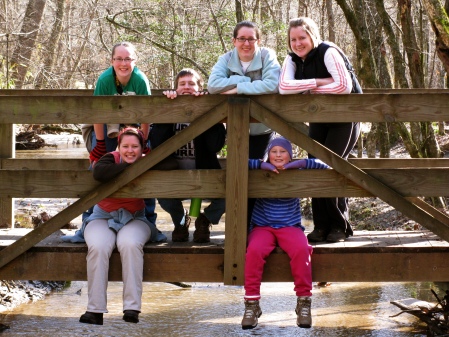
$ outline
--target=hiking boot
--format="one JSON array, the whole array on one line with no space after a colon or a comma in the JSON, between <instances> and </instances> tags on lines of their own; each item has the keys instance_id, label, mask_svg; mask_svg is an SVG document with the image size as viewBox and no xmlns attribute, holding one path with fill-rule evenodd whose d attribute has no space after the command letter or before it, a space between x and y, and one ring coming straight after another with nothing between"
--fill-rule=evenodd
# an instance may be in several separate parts
<instances>
[{"instance_id":1,"label":"hiking boot","mask_svg":"<svg viewBox=\"0 0 449 337\"><path fill-rule=\"evenodd\" d=\"M204 214L205 213L201 213L198 217L195 222L195 230L193 236L193 241L197 243L205 243L210 242L210 230L211 224L210 222Z\"/></svg>"},{"instance_id":2,"label":"hiking boot","mask_svg":"<svg viewBox=\"0 0 449 337\"><path fill-rule=\"evenodd\" d=\"M346 236L345 232L340 229L332 229L327 236L326 239L327 242L335 243L336 242L342 242L346 240Z\"/></svg>"},{"instance_id":3,"label":"hiking boot","mask_svg":"<svg viewBox=\"0 0 449 337\"><path fill-rule=\"evenodd\" d=\"M245 310L242 321L242 329L251 329L255 328L258 324L258 319L262 314L261 308L260 308L258 300L245 300Z\"/></svg>"},{"instance_id":4,"label":"hiking boot","mask_svg":"<svg viewBox=\"0 0 449 337\"><path fill-rule=\"evenodd\" d=\"M81 317L80 316L79 322L83 323L99 325L103 325L103 313L95 313L86 311Z\"/></svg>"},{"instance_id":5,"label":"hiking boot","mask_svg":"<svg viewBox=\"0 0 449 337\"><path fill-rule=\"evenodd\" d=\"M185 209L185 214L183 220L183 224L175 224L175 227L173 232L172 233L172 241L175 242L185 242L189 240L189 227L191 222L191 218L189 216L187 211Z\"/></svg>"},{"instance_id":6,"label":"hiking boot","mask_svg":"<svg viewBox=\"0 0 449 337\"><path fill-rule=\"evenodd\" d=\"M296 312L297 316L297 323L298 327L303 328L310 328L312 324L311 311L311 297L301 296L297 298L297 304L295 312Z\"/></svg>"},{"instance_id":7,"label":"hiking boot","mask_svg":"<svg viewBox=\"0 0 449 337\"><path fill-rule=\"evenodd\" d=\"M311 242L322 242L326 240L327 232L324 230L315 228L312 232L307 235L308 241Z\"/></svg>"},{"instance_id":8,"label":"hiking boot","mask_svg":"<svg viewBox=\"0 0 449 337\"><path fill-rule=\"evenodd\" d=\"M139 311L131 310L124 310L123 320L127 322L136 323L140 322L139 321L139 317L138 319L139 313Z\"/></svg>"}]
</instances>

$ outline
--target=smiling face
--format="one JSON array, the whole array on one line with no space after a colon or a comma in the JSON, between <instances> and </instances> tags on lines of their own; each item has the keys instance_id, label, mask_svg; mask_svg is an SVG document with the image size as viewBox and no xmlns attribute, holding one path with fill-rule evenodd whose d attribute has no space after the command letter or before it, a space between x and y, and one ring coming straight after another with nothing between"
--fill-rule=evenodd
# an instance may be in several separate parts
<instances>
[{"instance_id":1,"label":"smiling face","mask_svg":"<svg viewBox=\"0 0 449 337\"><path fill-rule=\"evenodd\" d=\"M136 56L133 48L128 47L126 46L120 45L115 48L112 58L111 62L114 69L116 73L117 78L122 85L126 85L131 77L135 64L136 60Z\"/></svg>"},{"instance_id":2,"label":"smiling face","mask_svg":"<svg viewBox=\"0 0 449 337\"><path fill-rule=\"evenodd\" d=\"M237 50L240 60L244 62L248 62L252 60L255 52L258 47L259 40L255 29L249 27L243 26L237 31L237 36L233 39L233 43ZM239 39L245 39L245 42L240 42Z\"/></svg>"},{"instance_id":3,"label":"smiling face","mask_svg":"<svg viewBox=\"0 0 449 337\"><path fill-rule=\"evenodd\" d=\"M288 151L284 148L280 146L273 146L270 150L268 154L268 156L269 162L277 168L280 168L286 164L291 161L290 155Z\"/></svg>"},{"instance_id":4,"label":"smiling face","mask_svg":"<svg viewBox=\"0 0 449 337\"><path fill-rule=\"evenodd\" d=\"M184 76L179 78L178 81L176 91L178 95L188 95L201 90L200 89L198 83L198 77L197 79L194 75L188 74Z\"/></svg>"},{"instance_id":5,"label":"smiling face","mask_svg":"<svg viewBox=\"0 0 449 337\"><path fill-rule=\"evenodd\" d=\"M119 147L119 151L122 161L131 164L137 160L142 157L142 153L143 149L139 139L136 135L127 135L125 134L121 136Z\"/></svg>"},{"instance_id":6,"label":"smiling face","mask_svg":"<svg viewBox=\"0 0 449 337\"><path fill-rule=\"evenodd\" d=\"M299 26L297 27L292 27L289 32L289 41L291 50L299 57L304 60L310 51L314 48L314 44L312 39L308 33L303 27Z\"/></svg>"}]
</instances>

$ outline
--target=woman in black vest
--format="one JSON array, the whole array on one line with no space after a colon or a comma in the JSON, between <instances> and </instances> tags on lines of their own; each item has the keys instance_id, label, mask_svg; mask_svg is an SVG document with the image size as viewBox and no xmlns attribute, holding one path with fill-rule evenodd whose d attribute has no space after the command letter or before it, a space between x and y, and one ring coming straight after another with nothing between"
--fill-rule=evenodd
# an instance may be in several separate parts
<instances>
[{"instance_id":1,"label":"woman in black vest","mask_svg":"<svg viewBox=\"0 0 449 337\"><path fill-rule=\"evenodd\" d=\"M279 90L280 94L350 94L352 89L352 81L343 59L335 45L321 41L318 27L312 19L305 17L290 20L288 32L288 45L290 52L284 61L280 77ZM338 242L343 241L353 233L349 220L347 198L312 198L312 207L314 226L314 230L307 236L309 241L314 242L326 241L331 242ZM309 136L337 154L346 159L356 143L360 132L360 123L309 123ZM314 157L309 154L310 158Z\"/></svg>"}]
</instances>

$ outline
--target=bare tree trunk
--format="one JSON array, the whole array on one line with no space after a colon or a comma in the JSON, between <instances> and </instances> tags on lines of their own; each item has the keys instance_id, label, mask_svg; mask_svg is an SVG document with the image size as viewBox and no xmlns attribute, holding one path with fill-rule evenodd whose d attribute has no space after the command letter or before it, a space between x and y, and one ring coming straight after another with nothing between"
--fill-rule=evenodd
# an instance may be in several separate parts
<instances>
[{"instance_id":1,"label":"bare tree trunk","mask_svg":"<svg viewBox=\"0 0 449 337\"><path fill-rule=\"evenodd\" d=\"M47 53L44 57L44 64L43 68L37 77L35 81L35 88L38 89L42 88L48 82L47 77L52 72L56 53L61 35L62 29L62 23L64 18L65 8L65 4L66 0L57 0L57 5L55 21L53 27L50 37L48 41L47 49Z\"/></svg>"},{"instance_id":2,"label":"bare tree trunk","mask_svg":"<svg viewBox=\"0 0 449 337\"><path fill-rule=\"evenodd\" d=\"M352 5L348 4L347 0L335 0L342 10L354 35L356 44L358 61L362 68L358 70L358 76L362 81L364 86L372 88L379 88L379 83L375 69L375 63L370 43L370 38L365 20L364 19L364 4L360 1L355 1L353 4L355 9L352 9Z\"/></svg>"},{"instance_id":3,"label":"bare tree trunk","mask_svg":"<svg viewBox=\"0 0 449 337\"><path fill-rule=\"evenodd\" d=\"M411 134L407 129L405 123L397 122L392 123L392 125L397 131L400 135L403 141L404 145L408 152L412 159L413 158L420 158L422 157L418 148L416 144L413 140L411 136Z\"/></svg>"},{"instance_id":4,"label":"bare tree trunk","mask_svg":"<svg viewBox=\"0 0 449 337\"><path fill-rule=\"evenodd\" d=\"M441 135L445 135L445 123L443 121L439 121L438 124L438 134Z\"/></svg>"},{"instance_id":5,"label":"bare tree trunk","mask_svg":"<svg viewBox=\"0 0 449 337\"><path fill-rule=\"evenodd\" d=\"M394 71L395 77L395 82L399 84L401 88L409 88L406 75L406 69L404 64L397 37L395 35L393 28L391 24L391 20L384 6L384 0L374 0L375 2L376 8L381 20L384 31L387 37L388 44L390 48L393 59Z\"/></svg>"},{"instance_id":6,"label":"bare tree trunk","mask_svg":"<svg viewBox=\"0 0 449 337\"><path fill-rule=\"evenodd\" d=\"M378 123L371 123L371 128L367 136L366 145L366 149L368 158L375 158L376 156L376 147L377 131L377 127Z\"/></svg>"},{"instance_id":7,"label":"bare tree trunk","mask_svg":"<svg viewBox=\"0 0 449 337\"><path fill-rule=\"evenodd\" d=\"M46 0L29 0L27 7L18 42L11 58L11 66L17 69L12 75L12 80L14 81L16 89L21 89L24 83L28 68L35 45L44 10L46 2Z\"/></svg>"},{"instance_id":8,"label":"bare tree trunk","mask_svg":"<svg viewBox=\"0 0 449 337\"><path fill-rule=\"evenodd\" d=\"M409 64L409 71L412 82L413 88L424 88L424 78L422 65L421 58L421 50L417 42L412 16L411 9L411 0L398 0L399 11L401 14L400 18L401 20L401 26L403 34L403 42L406 52Z\"/></svg>"},{"instance_id":9,"label":"bare tree trunk","mask_svg":"<svg viewBox=\"0 0 449 337\"><path fill-rule=\"evenodd\" d=\"M244 19L243 11L241 1L237 0L235 0L235 11L237 23L243 21Z\"/></svg>"},{"instance_id":10,"label":"bare tree trunk","mask_svg":"<svg viewBox=\"0 0 449 337\"><path fill-rule=\"evenodd\" d=\"M333 0L325 0L326 10L327 10L328 22L328 31L329 33L328 40L332 42L335 42L335 22L333 10L332 6Z\"/></svg>"},{"instance_id":11,"label":"bare tree trunk","mask_svg":"<svg viewBox=\"0 0 449 337\"><path fill-rule=\"evenodd\" d=\"M449 73L449 33L447 29L447 23L449 19L448 15L449 5L449 1L445 1L445 7L443 8L440 0L423 0L422 3L426 10L428 16L431 22L432 29L434 30L436 37L436 50L439 58L442 62L447 73Z\"/></svg>"},{"instance_id":12,"label":"bare tree trunk","mask_svg":"<svg viewBox=\"0 0 449 337\"><path fill-rule=\"evenodd\" d=\"M424 88L424 76L421 55L421 49L418 44L416 39L411 10L412 5L410 0L398 0L399 11L401 14L400 18L403 35L403 41L408 59L410 75L412 82L414 88ZM422 123L414 122L410 124L412 136L415 144L419 144L417 147L420 152L420 156L425 157L440 157L440 151L432 126L430 122L424 122Z\"/></svg>"}]
</instances>

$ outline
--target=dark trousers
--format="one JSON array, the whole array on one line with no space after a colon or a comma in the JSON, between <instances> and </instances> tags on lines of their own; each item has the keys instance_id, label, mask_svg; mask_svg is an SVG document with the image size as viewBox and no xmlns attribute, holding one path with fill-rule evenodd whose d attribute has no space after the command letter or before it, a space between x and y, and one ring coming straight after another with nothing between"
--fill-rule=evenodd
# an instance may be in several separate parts
<instances>
[{"instance_id":1,"label":"dark trousers","mask_svg":"<svg viewBox=\"0 0 449 337\"><path fill-rule=\"evenodd\" d=\"M195 165L196 169L222 169L217 157L217 153L223 148L226 138L226 129L222 123L218 123L213 126L195 138L193 140L195 152ZM155 148L170 138L175 135L175 124L153 124L150 133L150 138L151 148ZM205 214L209 214L209 221L216 224L225 211L225 204L222 199L210 199L211 203L205 210ZM184 211L182 207L182 202L178 208L177 214L173 214L173 211L169 212L174 223L180 223L176 219L184 217ZM173 204L163 199L158 199L160 206L168 212L169 206Z\"/></svg>"},{"instance_id":2,"label":"dark trousers","mask_svg":"<svg viewBox=\"0 0 449 337\"><path fill-rule=\"evenodd\" d=\"M359 136L360 130L360 123L310 123L309 128L309 136L340 156L346 160L355 145ZM313 220L315 228L324 230L329 233L332 229L339 229L345 232L347 236L354 234L349 221L348 198L340 197L342 198L312 198L312 206ZM310 153L308 158L314 158Z\"/></svg>"}]
</instances>

